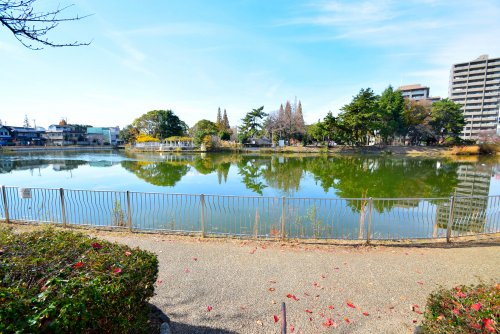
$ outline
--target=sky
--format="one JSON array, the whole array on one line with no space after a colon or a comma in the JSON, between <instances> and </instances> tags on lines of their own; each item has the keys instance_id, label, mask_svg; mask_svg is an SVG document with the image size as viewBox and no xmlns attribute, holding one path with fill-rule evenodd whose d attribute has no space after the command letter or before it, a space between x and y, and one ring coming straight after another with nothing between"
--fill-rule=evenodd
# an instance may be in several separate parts
<instances>
[{"instance_id":1,"label":"sky","mask_svg":"<svg viewBox=\"0 0 500 334\"><path fill-rule=\"evenodd\" d=\"M500 57L500 0L408 0L404 1L264 0L103 1L93 0L41 0L36 2L39 11L74 4L63 12L63 16L92 15L81 20L62 23L46 36L54 42L91 42L90 46L52 48L35 51L23 47L5 27L0 26L0 119L4 124L21 126L26 114L32 125L47 127L63 119L72 124L89 124L95 126L125 126L146 112L157 109L170 109L191 127L200 119L216 120L217 108L226 109L231 126L238 125L248 111L263 106L266 113L278 110L281 103L301 101L306 123L311 124L321 119L331 110L335 116L362 88L372 88L378 95L387 87L418 83L430 87L431 96L447 97L451 64L473 60L483 54L489 54L491 58Z\"/></svg>"}]
</instances>

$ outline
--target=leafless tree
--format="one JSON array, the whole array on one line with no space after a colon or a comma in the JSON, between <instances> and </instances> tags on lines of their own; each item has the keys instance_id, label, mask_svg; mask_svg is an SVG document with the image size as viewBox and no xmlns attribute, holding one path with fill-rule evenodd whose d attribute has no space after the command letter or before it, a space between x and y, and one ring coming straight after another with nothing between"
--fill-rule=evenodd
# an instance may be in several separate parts
<instances>
[{"instance_id":1,"label":"leafless tree","mask_svg":"<svg viewBox=\"0 0 500 334\"><path fill-rule=\"evenodd\" d=\"M60 22L77 21L89 16L80 16L60 17L61 13L73 5L69 5L64 7L56 7L55 9L46 11L38 11L33 7L37 0L0 0L0 21L1 25L11 31L14 35L16 39L26 47L33 50L40 50L45 46L56 47L89 45L91 42L81 42L59 43L49 40L46 36L50 31L58 26Z\"/></svg>"}]
</instances>

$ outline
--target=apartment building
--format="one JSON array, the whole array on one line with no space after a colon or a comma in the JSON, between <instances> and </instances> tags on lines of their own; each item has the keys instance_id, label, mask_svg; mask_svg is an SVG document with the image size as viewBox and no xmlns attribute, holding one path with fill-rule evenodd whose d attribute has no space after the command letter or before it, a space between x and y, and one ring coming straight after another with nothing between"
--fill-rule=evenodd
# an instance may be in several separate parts
<instances>
[{"instance_id":1,"label":"apartment building","mask_svg":"<svg viewBox=\"0 0 500 334\"><path fill-rule=\"evenodd\" d=\"M426 86L422 86L421 84L412 84L410 85L406 85L398 87L398 89L402 94L403 97L409 99L418 101L425 100L432 102L436 102L442 99L439 97L434 97L430 96L430 88Z\"/></svg>"},{"instance_id":2,"label":"apartment building","mask_svg":"<svg viewBox=\"0 0 500 334\"><path fill-rule=\"evenodd\" d=\"M461 135L462 139L477 139L481 133L485 133L498 132L499 128L500 84L500 58L489 58L488 55L483 55L476 59L468 62L454 64L451 69L450 76L449 95L450 99L462 106L466 123L463 131Z\"/></svg>"}]
</instances>

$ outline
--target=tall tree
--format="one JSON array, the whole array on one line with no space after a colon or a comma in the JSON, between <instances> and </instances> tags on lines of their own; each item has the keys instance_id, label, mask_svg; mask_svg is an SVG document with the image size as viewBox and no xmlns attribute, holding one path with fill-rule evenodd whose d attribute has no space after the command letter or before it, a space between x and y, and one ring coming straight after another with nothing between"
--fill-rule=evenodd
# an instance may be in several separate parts
<instances>
[{"instance_id":1,"label":"tall tree","mask_svg":"<svg viewBox=\"0 0 500 334\"><path fill-rule=\"evenodd\" d=\"M405 123L403 134L405 141L408 140L408 144L413 145L417 145L423 142L429 142L433 139L435 135L430 125L429 124L431 120L430 113L430 104L421 101L417 101L409 99L405 99L405 107L403 115L404 125Z\"/></svg>"},{"instance_id":2,"label":"tall tree","mask_svg":"<svg viewBox=\"0 0 500 334\"><path fill-rule=\"evenodd\" d=\"M259 107L261 108L254 109L246 114L246 116L242 120L243 124L240 126L239 139L242 142L249 138L257 136L262 129L262 119L268 115L263 110L264 106Z\"/></svg>"},{"instance_id":3,"label":"tall tree","mask_svg":"<svg viewBox=\"0 0 500 334\"><path fill-rule=\"evenodd\" d=\"M221 112L220 106L218 109L216 123L215 123L218 130L221 131L223 130L223 124Z\"/></svg>"},{"instance_id":4,"label":"tall tree","mask_svg":"<svg viewBox=\"0 0 500 334\"><path fill-rule=\"evenodd\" d=\"M216 123L214 123L208 120L204 119L199 121L190 129L190 133L193 138L194 138L194 142L196 145L200 145L204 141L205 137L215 135L218 133L218 129Z\"/></svg>"},{"instance_id":5,"label":"tall tree","mask_svg":"<svg viewBox=\"0 0 500 334\"><path fill-rule=\"evenodd\" d=\"M230 130L230 125L227 114L226 109L224 109L223 117L222 122L224 129L229 130Z\"/></svg>"},{"instance_id":6,"label":"tall tree","mask_svg":"<svg viewBox=\"0 0 500 334\"><path fill-rule=\"evenodd\" d=\"M300 100L297 107L297 108L294 114L293 115L293 121L294 137L297 139L302 139L302 138L305 133L305 124L303 116L302 107Z\"/></svg>"},{"instance_id":7,"label":"tall tree","mask_svg":"<svg viewBox=\"0 0 500 334\"><path fill-rule=\"evenodd\" d=\"M35 50L39 50L45 46L56 47L89 45L90 43L75 42L65 43L58 43L50 41L46 36L49 32L63 22L73 21L77 21L88 16L80 16L60 17L60 14L71 6L57 7L53 10L39 11L34 6L37 0L0 0L0 25L4 27L11 32L18 41L28 48Z\"/></svg>"},{"instance_id":8,"label":"tall tree","mask_svg":"<svg viewBox=\"0 0 500 334\"><path fill-rule=\"evenodd\" d=\"M289 101L287 101L285 105L284 116L284 132L287 139L290 139L294 131L293 130L293 118L291 105Z\"/></svg>"},{"instance_id":9,"label":"tall tree","mask_svg":"<svg viewBox=\"0 0 500 334\"><path fill-rule=\"evenodd\" d=\"M359 93L353 98L352 102L341 108L342 112L339 116L341 126L350 130L346 139L351 144L360 145L367 144L368 135L374 135L374 133L380 120L380 114L378 110L378 96L369 88L365 89L361 89Z\"/></svg>"},{"instance_id":10,"label":"tall tree","mask_svg":"<svg viewBox=\"0 0 500 334\"><path fill-rule=\"evenodd\" d=\"M378 103L379 107L380 116L379 129L379 133L384 143L388 144L397 136L402 134L404 125L403 116L405 104L403 96L399 90L394 90L392 86L390 86L385 89L380 98Z\"/></svg>"},{"instance_id":11,"label":"tall tree","mask_svg":"<svg viewBox=\"0 0 500 334\"><path fill-rule=\"evenodd\" d=\"M138 129L140 133L143 133L159 139L167 138L173 136L180 136L184 135L187 129L187 125L182 121L170 110L154 110L146 113L133 121L132 125Z\"/></svg>"},{"instance_id":12,"label":"tall tree","mask_svg":"<svg viewBox=\"0 0 500 334\"><path fill-rule=\"evenodd\" d=\"M431 111L431 119L430 124L437 136L438 136L437 141L443 141L447 137L451 137L455 140L457 140L465 125L464 115L460 105L448 99L443 99L432 104Z\"/></svg>"},{"instance_id":13,"label":"tall tree","mask_svg":"<svg viewBox=\"0 0 500 334\"><path fill-rule=\"evenodd\" d=\"M136 140L139 134L139 133L138 129L131 125L128 125L119 131L119 138L125 143L129 144L130 143L135 143Z\"/></svg>"}]
</instances>

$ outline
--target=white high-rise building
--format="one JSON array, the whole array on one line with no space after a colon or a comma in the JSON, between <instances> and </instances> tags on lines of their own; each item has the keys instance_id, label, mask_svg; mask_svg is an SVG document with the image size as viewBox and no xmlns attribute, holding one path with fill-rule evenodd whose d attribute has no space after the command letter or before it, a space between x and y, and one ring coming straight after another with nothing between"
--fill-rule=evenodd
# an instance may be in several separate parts
<instances>
[{"instance_id":1,"label":"white high-rise building","mask_svg":"<svg viewBox=\"0 0 500 334\"><path fill-rule=\"evenodd\" d=\"M453 64L450 75L449 98L462 106L466 124L461 136L464 139L477 139L479 132L497 132L499 123L500 91L500 58L494 58L490 59L487 55L483 55L476 59L468 62Z\"/></svg>"}]
</instances>

